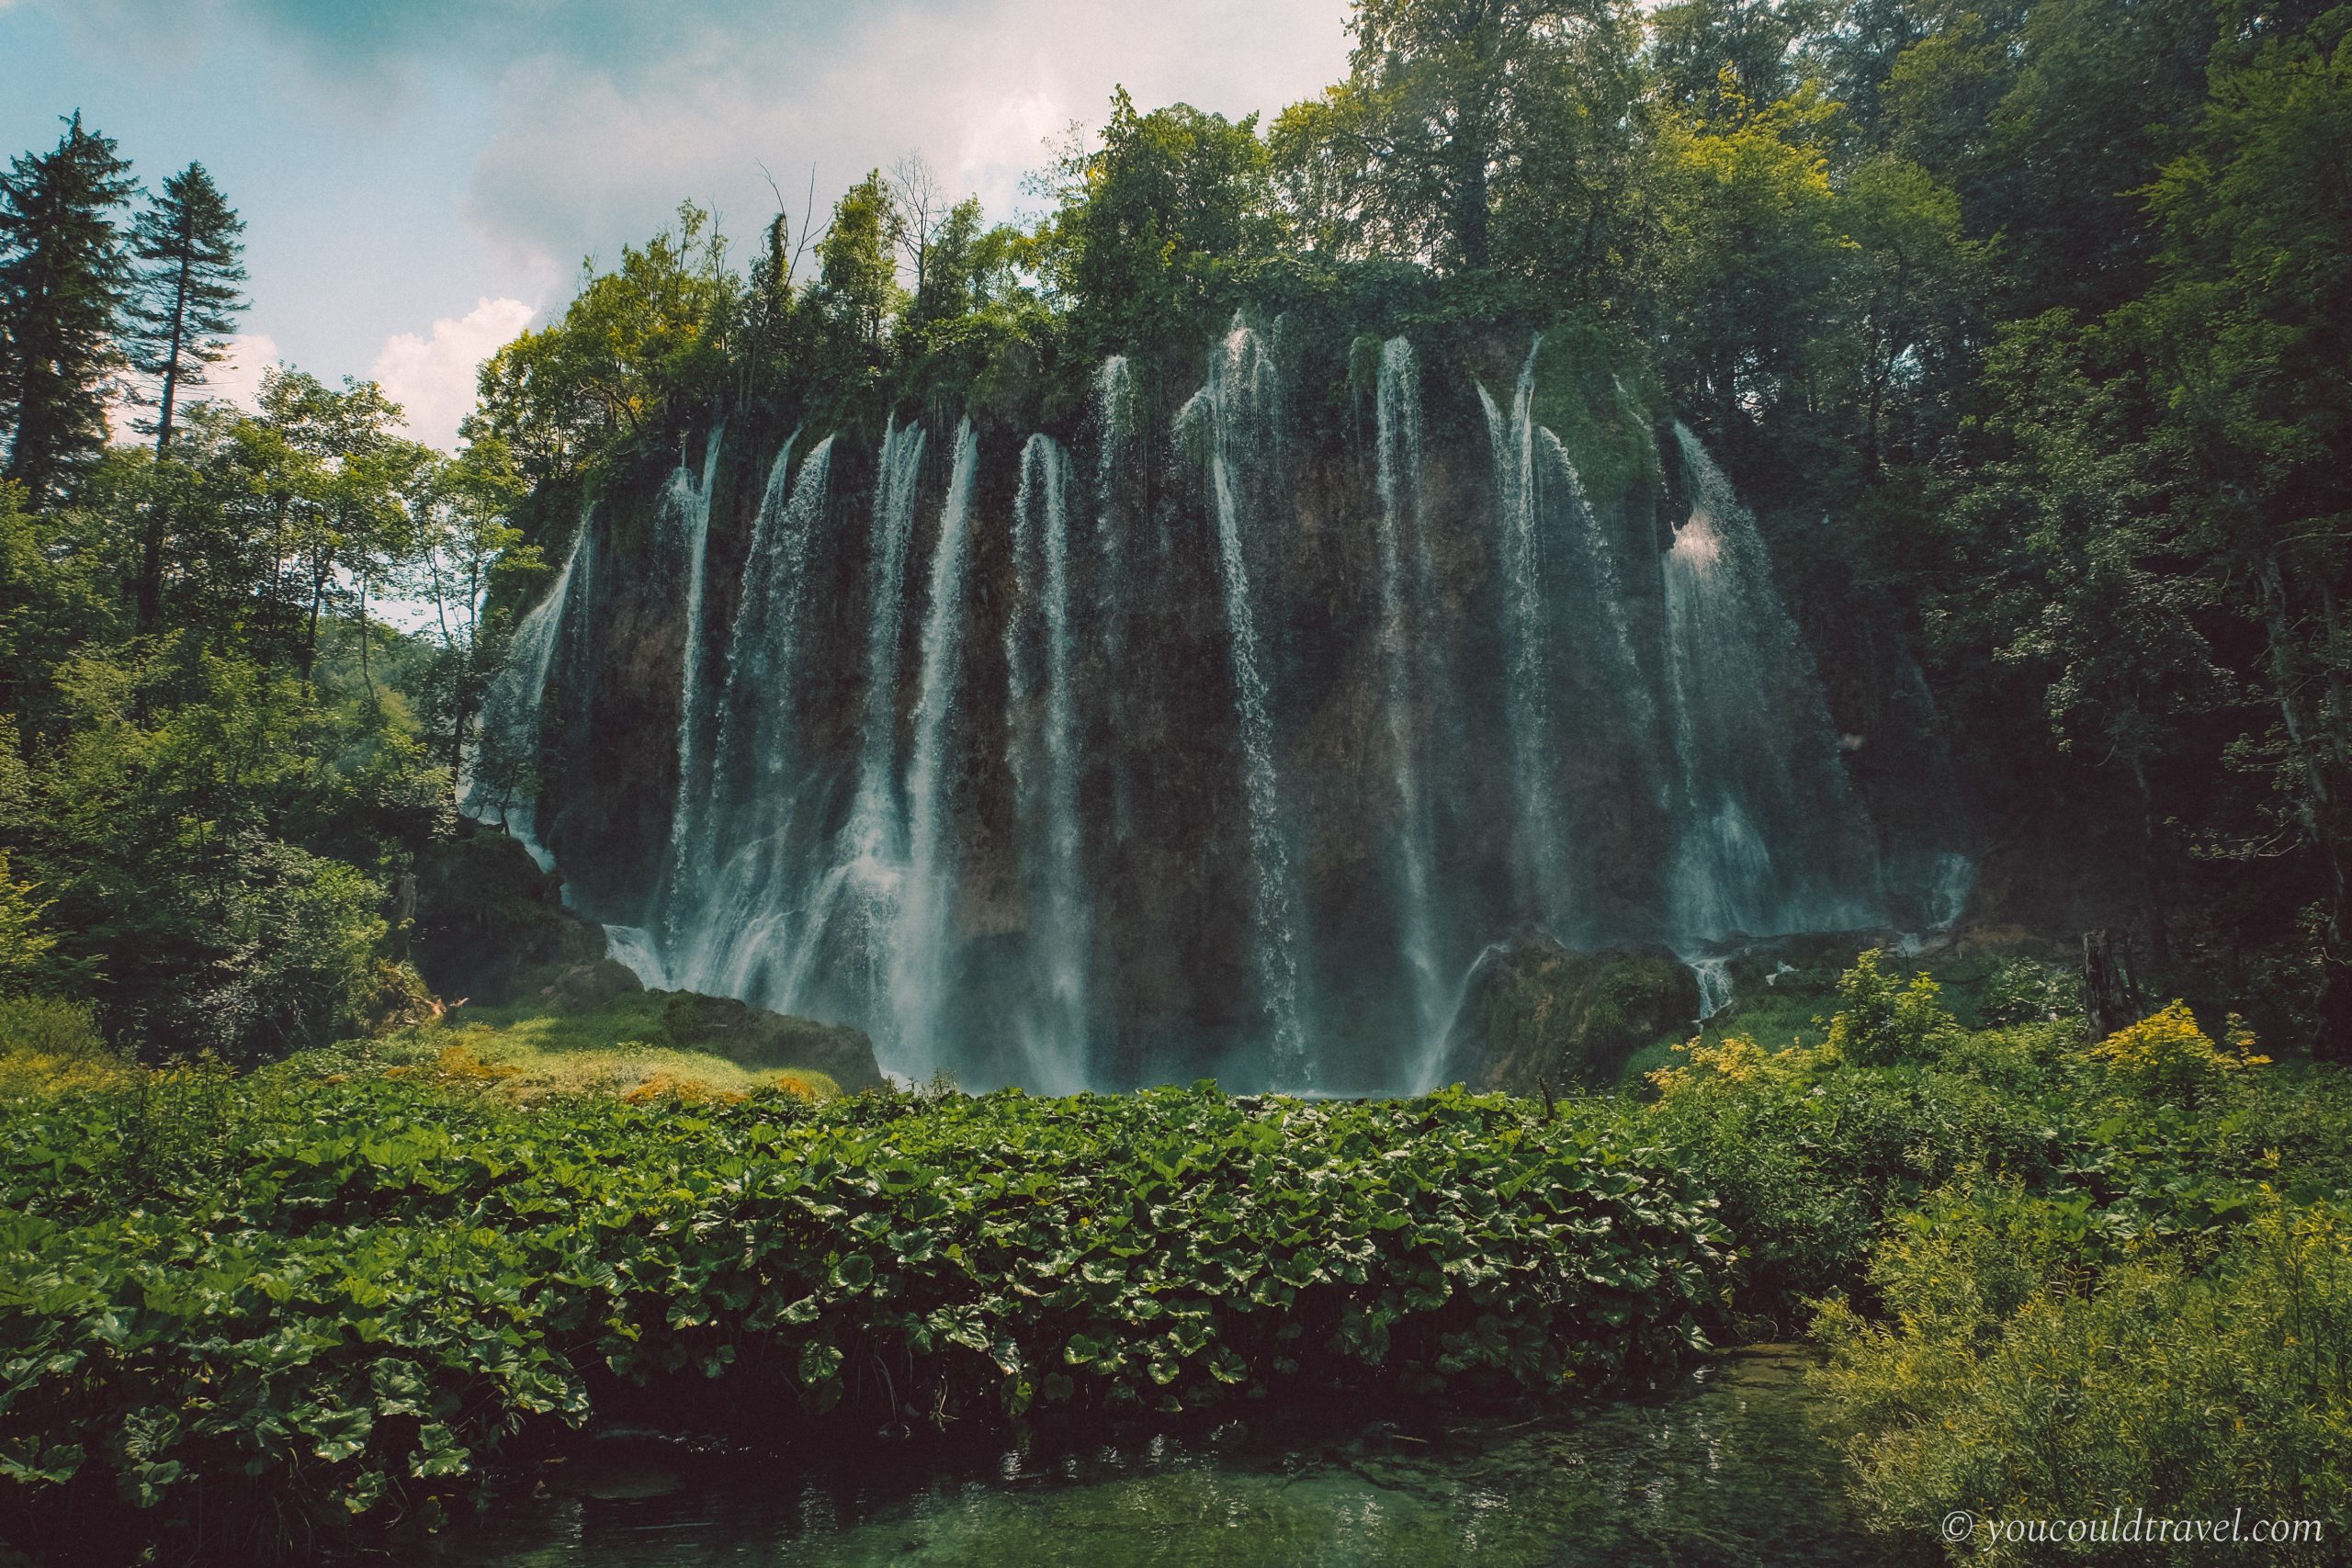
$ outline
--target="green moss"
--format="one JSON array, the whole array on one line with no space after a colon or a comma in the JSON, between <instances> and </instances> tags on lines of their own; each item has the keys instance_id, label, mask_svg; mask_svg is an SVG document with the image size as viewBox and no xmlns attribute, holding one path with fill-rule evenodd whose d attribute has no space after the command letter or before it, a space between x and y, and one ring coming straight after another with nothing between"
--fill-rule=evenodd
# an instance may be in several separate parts
<instances>
[{"instance_id":1,"label":"green moss","mask_svg":"<svg viewBox=\"0 0 2352 1568\"><path fill-rule=\"evenodd\" d=\"M1546 330L1536 365L1534 414L1536 423L1554 431L1572 457L1590 503L1601 510L1647 511L1657 480L1655 410L1669 406L1647 351L1615 324L1585 314L1558 319Z\"/></svg>"}]
</instances>

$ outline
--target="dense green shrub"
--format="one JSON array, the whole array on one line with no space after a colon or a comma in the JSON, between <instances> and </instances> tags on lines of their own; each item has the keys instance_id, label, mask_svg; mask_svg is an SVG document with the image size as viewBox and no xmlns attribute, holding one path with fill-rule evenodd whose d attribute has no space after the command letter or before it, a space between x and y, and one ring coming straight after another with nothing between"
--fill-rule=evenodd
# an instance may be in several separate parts
<instances>
[{"instance_id":1,"label":"dense green shrub","mask_svg":"<svg viewBox=\"0 0 2352 1568\"><path fill-rule=\"evenodd\" d=\"M2011 1186L1950 1189L1896 1226L1874 1258L1871 1276L1891 1315L1873 1324L1834 1303L1820 1325L1833 1354L1824 1382L1860 1434L1851 1445L1858 1495L1871 1524L1898 1539L1931 1540L1956 1509L1982 1523L1951 1548L1954 1560L1999 1563L2264 1562L2340 1562L2352 1513L2352 1208L2267 1201L2205 1264L2169 1249L2107 1257L2077 1206L2029 1197ZM2323 1521L2321 1540L2298 1548L2013 1540L1988 1529L1991 1521L2108 1519L2121 1517L2293 1519Z\"/></svg>"},{"instance_id":2,"label":"dense green shrub","mask_svg":"<svg viewBox=\"0 0 2352 1568\"><path fill-rule=\"evenodd\" d=\"M376 1521L437 1506L518 1432L652 1400L685 1378L698 1418L725 1408L907 1420L1019 1416L1032 1409L1187 1411L1289 1388L1358 1387L1369 1376L1407 1393L1578 1387L1665 1368L1698 1348L1719 1293L1724 1236L1692 1181L1631 1141L1614 1111L1546 1122L1521 1102L1459 1096L1368 1106L1230 1100L1206 1088L1108 1099L854 1100L815 1110L779 1094L736 1105L642 1107L592 1095L526 1111L382 1076L296 1075L300 1066L243 1079L235 1137L215 1146L199 1180L117 1181L138 1107L122 1092L16 1104L0 1144L0 1508L18 1518L119 1520L122 1505L147 1511L141 1528L205 1519L211 1548L284 1552L351 1515Z\"/></svg>"}]
</instances>

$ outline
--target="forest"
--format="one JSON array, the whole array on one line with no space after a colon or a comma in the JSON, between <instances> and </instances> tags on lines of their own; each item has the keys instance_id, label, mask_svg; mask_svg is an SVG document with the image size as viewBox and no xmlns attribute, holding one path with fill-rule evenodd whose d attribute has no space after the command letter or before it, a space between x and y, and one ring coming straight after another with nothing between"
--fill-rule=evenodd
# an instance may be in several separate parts
<instances>
[{"instance_id":1,"label":"forest","mask_svg":"<svg viewBox=\"0 0 2352 1568\"><path fill-rule=\"evenodd\" d=\"M243 220L201 164L151 180L76 111L0 186L0 1562L242 1561L413 1546L599 1423L901 1427L1182 1419L1250 1398L1311 1406L1368 1373L1399 1401L1523 1400L1657 1385L1720 1347L1801 1339L1869 1560L2061 1561L2048 1548L1937 1535L1939 1519L2261 1511L2324 1524L2280 1562L2344 1562L2352 1489L2352 9L2280 0L1354 0L1347 76L1308 100L1240 118L1117 96L1042 152L1021 214L990 214L911 152L744 236L702 207L581 272L568 306L490 356L454 452L417 442L379 385L275 367L245 407L209 385L247 310ZM1740 1003L1642 1038L1602 1081L1329 1102L1171 1087L1063 1099L884 1083L865 1045L646 997L496 828L459 809L468 786L531 781L484 723L518 640L597 507L617 515L687 469L714 431L882 434L913 421L1082 422L1110 355L1175 387L1239 316L1335 341L1405 336L1473 357L1570 344L1623 406L1685 423L1745 495L1839 734L1878 737L1922 693L1981 873L1977 937L1915 964L1874 937L1739 975ZM2093 1540L2063 1561L2239 1561L2201 1544L2154 1557ZM1596 423L1587 484L1644 462ZM2131 976L2075 974L2086 931ZM1864 783L1927 766L1860 750Z\"/></svg>"}]
</instances>

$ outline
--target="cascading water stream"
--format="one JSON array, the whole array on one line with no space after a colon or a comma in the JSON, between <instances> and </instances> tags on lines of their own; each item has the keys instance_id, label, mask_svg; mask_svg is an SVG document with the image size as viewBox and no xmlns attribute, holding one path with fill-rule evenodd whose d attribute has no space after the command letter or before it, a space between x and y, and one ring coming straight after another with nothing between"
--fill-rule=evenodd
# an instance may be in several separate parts
<instances>
[{"instance_id":1,"label":"cascading water stream","mask_svg":"<svg viewBox=\"0 0 2352 1568\"><path fill-rule=\"evenodd\" d=\"M486 692L458 790L461 810L477 819L500 826L524 847L543 873L554 870L555 859L537 836L537 784L533 775L539 760L539 734L546 695L577 583L583 590L593 575L594 516L592 508L584 511L570 553L550 588L516 627L504 663Z\"/></svg>"},{"instance_id":2,"label":"cascading water stream","mask_svg":"<svg viewBox=\"0 0 2352 1568\"><path fill-rule=\"evenodd\" d=\"M1478 389L1493 455L1505 612L1506 713L1521 854L1522 897L1527 912L1551 924L1562 919L1566 888L1566 851L1549 767L1552 747L1547 674L1549 642L1533 412L1536 367L1544 339L1537 334L1522 365L1508 418L1482 385Z\"/></svg>"},{"instance_id":3,"label":"cascading water stream","mask_svg":"<svg viewBox=\"0 0 2352 1568\"><path fill-rule=\"evenodd\" d=\"M1024 446L1014 520L1015 606L1003 634L1008 664L1009 761L1015 786L1025 873L1035 900L1031 946L1041 998L1022 1032L1035 1083L1057 1091L1075 1091L1086 1083L1088 1010L1087 951L1089 919L1083 876L1078 792L1079 738L1077 729L1068 503L1071 479L1069 456L1051 438L1038 434ZM1042 671L1035 649L1042 640Z\"/></svg>"},{"instance_id":4,"label":"cascading water stream","mask_svg":"<svg viewBox=\"0 0 2352 1568\"><path fill-rule=\"evenodd\" d=\"M914 720L914 740L908 765L908 863L889 948L889 991L899 1054L903 1061L919 1053L936 1062L942 1051L941 1026L950 968L951 920L956 871L950 835L954 782L947 754L961 674L971 513L977 479L978 441L967 418L957 430L953 468L931 565Z\"/></svg>"},{"instance_id":5,"label":"cascading water stream","mask_svg":"<svg viewBox=\"0 0 2352 1568\"><path fill-rule=\"evenodd\" d=\"M1473 1059L1459 959L1532 921L1582 947L1668 938L1693 957L1707 1014L1727 1003L1729 936L1870 924L1882 906L1876 833L1848 781L1817 672L1777 593L1756 525L1687 431L1676 485L1668 444L1595 504L1570 447L1535 418L1556 397L1576 428L1642 430L1650 416L1601 378L1560 378L1536 341L1503 404L1477 388L1487 444L1403 337L1379 347L1372 451L1321 450L1337 423L1293 396L1269 343L1238 319L1170 428L1125 358L1102 361L1076 428L995 448L987 472L972 421L939 453L914 423L885 428L869 500L838 496L837 443L786 441L734 539L713 511L720 438L669 478L647 526L583 525L550 589L522 620L464 761L464 809L509 829L548 868L541 827L564 847L567 897L642 926L607 926L609 951L649 980L867 1029L897 1072L1059 1091L1215 1072L1284 1091L1404 1089ZM1931 832L1911 832L1886 852L1904 919L1940 931L1964 908L1970 864ZM634 799L628 768L643 745L675 748L678 798ZM1667 493L1695 498L1665 553L1634 548ZM667 711L673 680L678 733L633 731L634 712ZM679 667L630 657L679 635ZM743 551L740 585L708 579L734 546ZM1180 483L1158 466L1172 435ZM630 539L625 571L598 560Z\"/></svg>"},{"instance_id":6,"label":"cascading water stream","mask_svg":"<svg viewBox=\"0 0 2352 1568\"><path fill-rule=\"evenodd\" d=\"M1375 396L1380 624L1379 641L1392 779L1399 805L1396 840L1396 874L1400 934L1424 1055L1442 1051L1449 986L1442 973L1433 891L1434 834L1423 776L1422 722L1432 682L1427 664L1431 637L1430 577L1420 498L1421 440L1419 370L1408 341L1396 336L1383 344Z\"/></svg>"},{"instance_id":7,"label":"cascading water stream","mask_svg":"<svg viewBox=\"0 0 2352 1568\"><path fill-rule=\"evenodd\" d=\"M1245 487L1272 479L1267 470L1278 467L1279 378L1256 333L1238 320L1218 351L1212 355L1207 381L1179 416L1180 426L1203 423L1243 766L1252 860L1257 964L1272 1035L1270 1056L1275 1080L1305 1088L1311 1074L1301 1016L1295 904L1288 848L1282 826L1271 712L1245 548Z\"/></svg>"},{"instance_id":8,"label":"cascading water stream","mask_svg":"<svg viewBox=\"0 0 2352 1568\"><path fill-rule=\"evenodd\" d=\"M1684 939L1870 924L1878 917L1877 871L1867 828L1835 752L1835 736L1816 673L1774 588L1753 520L1692 433L1679 422L1674 429L1693 492L1693 511L1676 533L1664 564L1668 686L1683 807L1681 834L1670 876L1671 918Z\"/></svg>"},{"instance_id":9,"label":"cascading water stream","mask_svg":"<svg viewBox=\"0 0 2352 1568\"><path fill-rule=\"evenodd\" d=\"M1639 727L1655 722L1656 708L1639 664L1614 551L1586 493L1580 475L1564 443L1548 428L1537 426L1532 434L1563 487L1571 511L1579 525L1579 541L1588 558L1595 590L1610 631L1620 685Z\"/></svg>"},{"instance_id":10,"label":"cascading water stream","mask_svg":"<svg viewBox=\"0 0 2352 1568\"><path fill-rule=\"evenodd\" d=\"M771 469L745 558L704 807L686 848L695 874L673 881L674 901L665 912L665 973L688 988L753 998L780 1008L796 1001L785 965L808 940L797 897L801 884L791 854L800 760L793 695L802 683L806 581L812 540L827 504L833 439L829 436L813 447L787 490L789 443Z\"/></svg>"},{"instance_id":11,"label":"cascading water stream","mask_svg":"<svg viewBox=\"0 0 2352 1568\"><path fill-rule=\"evenodd\" d=\"M678 880L696 874L692 842L707 798L707 780L701 775L704 719L704 603L712 498L723 436L723 424L707 435L700 481L682 464L672 475L661 502L664 516L677 534L684 560L684 587L677 746L677 783L673 802L664 888L658 900L666 909L676 906ZM676 935L664 922L665 945ZM781 454L776 463L780 471L786 459Z\"/></svg>"},{"instance_id":12,"label":"cascading water stream","mask_svg":"<svg viewBox=\"0 0 2352 1568\"><path fill-rule=\"evenodd\" d=\"M1127 358L1116 355L1106 357L1096 377L1097 447L1094 481L1095 513L1092 615L1106 671L1124 670L1129 614L1125 594L1129 586L1122 484L1134 459L1138 391ZM1133 815L1130 774L1122 749L1114 748L1110 774L1114 833L1123 838L1131 829ZM1103 694L1105 729L1115 737L1122 720L1121 683L1114 680Z\"/></svg>"}]
</instances>

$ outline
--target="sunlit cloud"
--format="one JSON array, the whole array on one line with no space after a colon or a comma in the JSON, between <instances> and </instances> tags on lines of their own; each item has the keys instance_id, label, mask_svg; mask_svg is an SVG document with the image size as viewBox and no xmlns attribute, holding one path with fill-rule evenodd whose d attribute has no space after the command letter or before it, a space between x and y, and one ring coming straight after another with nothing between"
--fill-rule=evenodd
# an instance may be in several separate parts
<instances>
[{"instance_id":1,"label":"sunlit cloud","mask_svg":"<svg viewBox=\"0 0 2352 1568\"><path fill-rule=\"evenodd\" d=\"M530 305L512 298L482 299L464 317L436 319L428 336L405 332L388 338L373 367L373 377L404 412L412 438L448 450L457 445L458 423L474 404L478 367L497 349L522 333L535 313Z\"/></svg>"}]
</instances>

